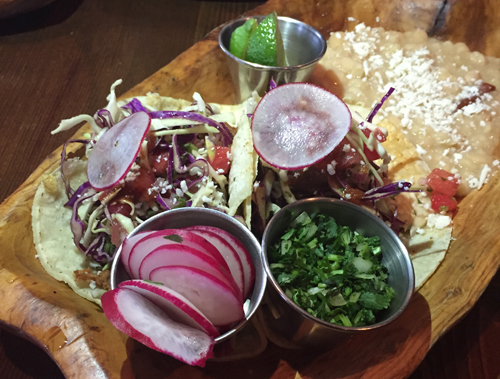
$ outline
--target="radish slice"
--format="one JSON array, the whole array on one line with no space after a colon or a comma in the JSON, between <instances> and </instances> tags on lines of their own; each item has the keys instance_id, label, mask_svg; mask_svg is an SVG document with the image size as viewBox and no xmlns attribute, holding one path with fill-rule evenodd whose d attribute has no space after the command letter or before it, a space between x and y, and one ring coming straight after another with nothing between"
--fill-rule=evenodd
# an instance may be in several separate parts
<instances>
[{"instance_id":1,"label":"radish slice","mask_svg":"<svg viewBox=\"0 0 500 379\"><path fill-rule=\"evenodd\" d=\"M123 242L121 248L120 258L124 267L127 272L130 277L131 273L128 264L130 253L135 244L139 241L144 238L148 235L153 233L153 231L146 232L138 233L130 237L127 237Z\"/></svg>"},{"instance_id":2,"label":"radish slice","mask_svg":"<svg viewBox=\"0 0 500 379\"><path fill-rule=\"evenodd\" d=\"M255 279L255 269L253 261L248 251L242 242L237 238L228 232L222 229L216 227L208 226L194 226L186 229L190 230L195 230L208 231L212 232L216 234L220 237L224 239L229 243L239 256L243 268L244 278L244 299L248 298L253 287Z\"/></svg>"},{"instance_id":3,"label":"radish slice","mask_svg":"<svg viewBox=\"0 0 500 379\"><path fill-rule=\"evenodd\" d=\"M94 146L88 160L87 169L87 174L90 185L97 191L101 191L114 186L125 176L134 162L140 150L141 145L149 129L151 121L150 116L145 112L137 112L120 121L103 134Z\"/></svg>"},{"instance_id":4,"label":"radish slice","mask_svg":"<svg viewBox=\"0 0 500 379\"><path fill-rule=\"evenodd\" d=\"M239 293L239 289L231 276L226 276L223 272L223 267L214 259L188 246L177 244L169 244L157 248L147 255L143 260L139 268L139 279L150 280L150 274L155 268L166 266L182 266L193 267L206 272L216 277L234 289Z\"/></svg>"},{"instance_id":5,"label":"radish slice","mask_svg":"<svg viewBox=\"0 0 500 379\"><path fill-rule=\"evenodd\" d=\"M158 351L172 356L190 365L204 366L206 359L213 356L214 339L205 333L199 330L174 321L170 318L158 307L135 291L123 288L117 288L103 294L101 298L103 311L109 320L117 329L147 346Z\"/></svg>"},{"instance_id":6,"label":"radish slice","mask_svg":"<svg viewBox=\"0 0 500 379\"><path fill-rule=\"evenodd\" d=\"M191 303L181 295L165 286L155 283L148 282L141 280L131 280L119 283L119 288L124 288L132 290L138 293L150 301L157 306L169 316L172 320L203 331L215 338L220 334L210 321Z\"/></svg>"},{"instance_id":7,"label":"radish slice","mask_svg":"<svg viewBox=\"0 0 500 379\"><path fill-rule=\"evenodd\" d=\"M234 248L224 239L215 233L207 230L190 229L191 232L196 234L204 238L216 247L219 251L227 263L230 271L237 285L242 296L242 301L244 298L244 278L243 267L240 259Z\"/></svg>"},{"instance_id":8,"label":"radish slice","mask_svg":"<svg viewBox=\"0 0 500 379\"><path fill-rule=\"evenodd\" d=\"M232 288L213 276L203 271L194 268L181 266L169 266L155 269L151 272L150 277L152 281L159 282L179 293L191 302L196 307L216 326L226 325L241 320L244 316L243 305L239 294Z\"/></svg>"},{"instance_id":9,"label":"radish slice","mask_svg":"<svg viewBox=\"0 0 500 379\"><path fill-rule=\"evenodd\" d=\"M165 230L157 231L148 235L136 243L130 252L128 264L132 278L139 278L139 270L142 260L151 252L160 246L181 242L182 244L193 248L215 259L229 273L230 271L228 265L217 248L205 239L194 233L183 229L167 229ZM168 239L170 235L172 239Z\"/></svg>"},{"instance_id":10,"label":"radish slice","mask_svg":"<svg viewBox=\"0 0 500 379\"><path fill-rule=\"evenodd\" d=\"M252 122L252 133L255 149L261 158L272 166L287 170L294 170L307 167L321 160L333 150L342 140L349 130L351 123L351 114L346 104L333 94L317 86L306 83L291 83L277 87L266 94L260 101L253 115Z\"/></svg>"}]
</instances>

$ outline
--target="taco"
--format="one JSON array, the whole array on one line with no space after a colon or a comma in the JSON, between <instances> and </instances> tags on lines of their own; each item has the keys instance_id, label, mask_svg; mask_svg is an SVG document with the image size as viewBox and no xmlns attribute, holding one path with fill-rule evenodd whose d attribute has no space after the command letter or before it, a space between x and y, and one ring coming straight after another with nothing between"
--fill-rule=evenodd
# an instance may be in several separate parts
<instances>
[{"instance_id":1,"label":"taco","mask_svg":"<svg viewBox=\"0 0 500 379\"><path fill-rule=\"evenodd\" d=\"M262 160L254 188L254 228L261 231L273 214L283 206L298 199L319 196L332 197L355 203L367 209L381 218L398 234L409 250L414 265L416 289L420 287L437 268L443 259L451 239L452 210L439 204L432 204L428 193L430 189L427 177L433 172L421 159L415 148L395 126L386 121L376 117L376 113L390 95L391 91L372 110L354 105L348 105L352 116L351 129L337 147L322 160L304 169L287 171L276 168ZM443 180L454 185L459 181L454 175L447 173ZM454 201L453 194L448 195L449 201Z\"/></svg>"},{"instance_id":2,"label":"taco","mask_svg":"<svg viewBox=\"0 0 500 379\"><path fill-rule=\"evenodd\" d=\"M66 130L85 121L90 124L91 132L83 135L81 139L71 140L64 144L60 169L44 177L35 195L32 211L33 236L38 258L48 273L56 279L65 282L79 295L98 304L101 296L109 287L109 267L116 250L127 235L144 220L164 210L185 206L214 208L237 218L249 225L251 199L256 160L252 145L248 115L256 104L252 98L242 105L230 106L205 103L199 94L193 94L193 102L165 97L152 93L118 102L114 90L121 81L112 84L107 106L93 116L83 115L62 121L53 134ZM137 154L123 156L122 151L129 142L138 145ZM69 143L81 144L83 148L72 154L65 154ZM126 122L137 124L131 133L123 126ZM95 165L102 171L95 176ZM108 184L102 185L104 179L109 180ZM140 128L146 130L141 137Z\"/></svg>"}]
</instances>

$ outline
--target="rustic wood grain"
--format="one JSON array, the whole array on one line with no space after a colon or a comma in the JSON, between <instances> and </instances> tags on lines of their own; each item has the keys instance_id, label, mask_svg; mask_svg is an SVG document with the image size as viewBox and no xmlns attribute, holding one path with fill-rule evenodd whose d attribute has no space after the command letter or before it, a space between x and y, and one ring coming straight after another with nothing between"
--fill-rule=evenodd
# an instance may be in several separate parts
<instances>
[{"instance_id":1,"label":"rustic wood grain","mask_svg":"<svg viewBox=\"0 0 500 379\"><path fill-rule=\"evenodd\" d=\"M456 219L455 240L443 265L415 297L406 312L391 327L352 340L341 348L322 354L284 350L270 344L264 354L253 359L230 363L209 363L204 370L188 367L128 339L111 327L98 307L74 295L69 288L49 277L37 262L32 244L30 218L31 199L41 176L57 166L59 149L44 161L21 187L0 206L0 320L12 328L20 330L46 349L68 377L177 378L189 377L200 378L294 378L298 371L303 378L364 377L394 378L408 376L422 360L436 339L455 324L475 303L500 264L500 240L495 228L498 224L500 208L491 206L500 200L499 177L489 183L480 193L471 195L463 203ZM32 62L6 64L11 82L1 82L8 92L27 74L49 86L52 81L75 82L66 87L73 98L83 99L80 112L92 112L102 105L109 84L110 70L128 79L127 83L137 82L155 70L140 64L141 54L148 54L153 43L141 48L138 30L147 26L146 22L128 22L126 27L117 21L115 35L126 35L122 46L114 46L96 37L96 41L86 41L84 33L74 36L51 21L57 12L52 5L45 11L47 26L36 38L43 38L38 48L46 51L47 66ZM447 39L465 42L483 51L492 50L495 29L485 29L470 42L459 26L460 16L473 23L469 13L455 10L454 6L465 7L464 2L451 2L448 10L443 1L297 1L272 0L248 14L265 14L275 9L281 14L301 19L318 28L326 37L330 31L351 27L355 24L347 21L347 15L371 25L381 24L387 28L403 30L419 27ZM155 74L122 96L127 96L150 91L190 99L193 91L198 91L209 101L232 102L234 98L222 55L217 46L216 31ZM32 106L27 114L41 115L33 120L9 118L8 110L26 104L25 99L12 99L0 105L0 114L8 119L1 125L17 125L20 133L10 135L16 148L25 144L31 148L43 142L45 151L51 151L69 135L47 139L31 130L38 124L80 113L65 106L65 95L37 104L36 99L48 96L41 90L30 98ZM79 63L87 58L86 49L98 42L103 42L103 48L124 51L135 45L138 50L118 64L105 54L91 66L95 73L95 82L89 85L79 70L90 67ZM19 183L9 184L8 178L23 179L15 173L22 165L24 172L31 172L40 160L19 159L19 155L10 153L1 173L8 175L0 179L10 193ZM210 9L205 3L171 2L178 12L197 9L198 14L192 28L184 26L182 31L192 30L191 39L202 34L201 29L214 27L201 9ZM88 23L96 28L106 28L110 11L118 11L108 5L67 0L67 18L77 7L91 7L97 18ZM11 36L17 25L0 23L0 54L31 45ZM68 63L55 72L50 64L50 54L60 55ZM77 56L66 56L61 44L76 47ZM156 30L148 35L164 45L164 37ZM479 13L487 25L494 25L489 13ZM130 3L133 12L141 13L141 2ZM143 17L159 17L151 7ZM181 51L158 52L172 58L186 48ZM499 373L493 369L482 372L486 378ZM28 18L21 18L29 31L38 24L28 25ZM37 154L26 150L20 157L33 157ZM169 47L176 46L175 38L169 38ZM175 31L175 16L169 15ZM24 36L26 42L36 34ZM447 10L447 18L439 12ZM85 22L81 21L80 27L85 29ZM144 71L134 72L138 66ZM45 134L51 127L45 126Z\"/></svg>"}]
</instances>

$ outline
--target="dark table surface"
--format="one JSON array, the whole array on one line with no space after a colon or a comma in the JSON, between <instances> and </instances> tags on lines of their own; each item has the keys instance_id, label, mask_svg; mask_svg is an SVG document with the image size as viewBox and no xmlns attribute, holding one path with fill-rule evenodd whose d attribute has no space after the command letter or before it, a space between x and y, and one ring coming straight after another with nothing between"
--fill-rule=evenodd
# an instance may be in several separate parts
<instances>
[{"instance_id":1,"label":"dark table surface","mask_svg":"<svg viewBox=\"0 0 500 379\"><path fill-rule=\"evenodd\" d=\"M63 119L82 113L92 114L104 104L111 83L121 77L125 83L118 90L118 95L145 79L192 45L215 27L261 4L261 2L225 2L178 0L58 0L48 6L32 13L0 20L0 162L0 201L4 200L20 185L48 154L64 142L71 132L51 136L49 132ZM497 274L479 301L467 316L438 341L411 377L412 379L429 378L453 379L458 378L500 378L500 275ZM0 378L10 379L47 378L53 379L64 378L58 368L43 351L31 343L5 331L0 331Z\"/></svg>"}]
</instances>

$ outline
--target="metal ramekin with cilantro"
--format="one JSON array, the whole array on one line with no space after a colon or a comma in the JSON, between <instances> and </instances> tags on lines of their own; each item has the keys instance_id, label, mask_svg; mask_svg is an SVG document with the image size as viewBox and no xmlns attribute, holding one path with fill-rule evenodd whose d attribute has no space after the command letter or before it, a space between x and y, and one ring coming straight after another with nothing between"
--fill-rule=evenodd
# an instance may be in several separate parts
<instances>
[{"instance_id":1,"label":"metal ramekin with cilantro","mask_svg":"<svg viewBox=\"0 0 500 379\"><path fill-rule=\"evenodd\" d=\"M294 221L278 242L271 247L269 257L271 271L284 292L300 307L312 315L327 322L350 327L357 327L376 323L377 312L387 308L394 297L394 290L387 284L388 270L381 262L382 251L378 237L365 237L345 226L338 225L334 218L320 214L308 214L303 212Z\"/></svg>"}]
</instances>

